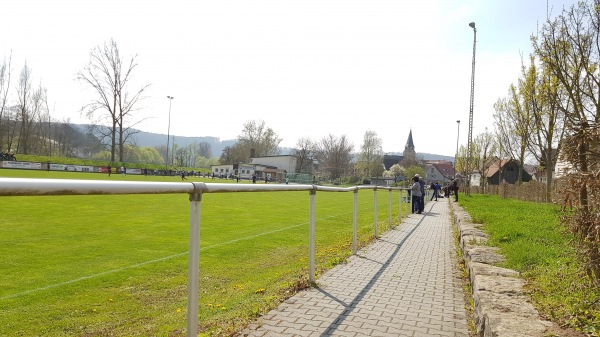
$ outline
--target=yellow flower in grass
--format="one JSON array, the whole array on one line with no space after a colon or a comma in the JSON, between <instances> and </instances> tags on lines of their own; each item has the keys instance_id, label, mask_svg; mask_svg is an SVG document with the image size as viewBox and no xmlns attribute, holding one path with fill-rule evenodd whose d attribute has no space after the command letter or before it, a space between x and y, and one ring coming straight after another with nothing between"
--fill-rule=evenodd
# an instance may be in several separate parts
<instances>
[{"instance_id":1,"label":"yellow flower in grass","mask_svg":"<svg viewBox=\"0 0 600 337\"><path fill-rule=\"evenodd\" d=\"M182 309L181 308L177 308L177 313L181 313L182 311Z\"/></svg>"},{"instance_id":2,"label":"yellow flower in grass","mask_svg":"<svg viewBox=\"0 0 600 337\"><path fill-rule=\"evenodd\" d=\"M265 292L265 289L263 288L259 288L261 289L258 289L254 292L257 294L261 294Z\"/></svg>"}]
</instances>

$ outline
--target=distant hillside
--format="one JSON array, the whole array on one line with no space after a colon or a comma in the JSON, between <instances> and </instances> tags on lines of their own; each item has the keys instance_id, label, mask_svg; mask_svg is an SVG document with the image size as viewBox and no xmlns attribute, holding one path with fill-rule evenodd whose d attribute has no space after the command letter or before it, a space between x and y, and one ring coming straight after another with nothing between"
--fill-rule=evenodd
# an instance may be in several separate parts
<instances>
[{"instance_id":1,"label":"distant hillside","mask_svg":"<svg viewBox=\"0 0 600 337\"><path fill-rule=\"evenodd\" d=\"M435 154L424 153L420 153L416 152L417 158L421 158L424 160L444 160L452 162L454 162L454 157L452 156L439 155ZM392 155L403 155L403 153L401 152L389 152L385 154Z\"/></svg>"},{"instance_id":2,"label":"distant hillside","mask_svg":"<svg viewBox=\"0 0 600 337\"><path fill-rule=\"evenodd\" d=\"M177 145L184 147L195 142L205 142L210 144L212 155L214 157L220 157L225 147L234 145L237 141L236 139L225 140L221 140L217 137L208 136L196 137L187 137L174 135L170 135L171 139L170 142L173 142L173 137ZM165 134L150 133L135 129L131 129L138 132L132 136L132 144L142 147L153 147L161 145L166 145L167 141L167 135ZM417 157L423 158L425 160L445 160L454 162L454 157L448 156L425 153L417 153ZM79 131L86 132L89 127L87 124L76 124L75 127L79 128ZM281 155L292 154L292 149L285 147L281 147ZM402 152L388 152L389 155L402 155Z\"/></svg>"},{"instance_id":3,"label":"distant hillside","mask_svg":"<svg viewBox=\"0 0 600 337\"><path fill-rule=\"evenodd\" d=\"M234 145L237 140L227 140L221 141L220 138L208 136L200 137L188 137L173 135L171 135L171 142L175 141L180 147L184 147L195 142L198 143L204 142L210 144L212 155L214 157L220 157L225 147ZM133 143L138 146L145 147L154 147L160 145L166 145L168 135L164 134L149 133L147 132L140 131L133 136Z\"/></svg>"},{"instance_id":4,"label":"distant hillside","mask_svg":"<svg viewBox=\"0 0 600 337\"><path fill-rule=\"evenodd\" d=\"M173 139L180 147L184 147L195 142L199 143L204 142L210 144L212 155L214 157L220 157L225 147L234 145L237 140L225 140L221 141L220 138L208 136L198 137L187 137L174 135L170 135L170 142L172 145ZM131 143L137 146L144 147L153 147L161 145L166 145L167 141L167 134L162 134L150 133L135 129L132 129L135 134L131 138ZM85 133L89 129L90 125L84 124L77 124L76 127Z\"/></svg>"}]
</instances>

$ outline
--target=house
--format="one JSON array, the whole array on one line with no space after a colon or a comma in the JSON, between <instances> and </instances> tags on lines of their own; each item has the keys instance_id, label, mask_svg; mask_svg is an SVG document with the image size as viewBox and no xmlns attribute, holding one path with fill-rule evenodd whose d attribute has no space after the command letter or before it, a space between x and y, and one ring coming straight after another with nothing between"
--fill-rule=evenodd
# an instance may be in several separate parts
<instances>
[{"instance_id":1,"label":"house","mask_svg":"<svg viewBox=\"0 0 600 337\"><path fill-rule=\"evenodd\" d=\"M278 155L274 156L254 157L250 157L250 165L261 165L275 168L279 170L291 173L302 173L300 172L296 172L300 158L292 155ZM301 172L304 173L313 173L312 172ZM312 164L308 166L312 168Z\"/></svg>"},{"instance_id":2,"label":"house","mask_svg":"<svg viewBox=\"0 0 600 337\"><path fill-rule=\"evenodd\" d=\"M470 181L470 185L474 187L479 187L481 184L481 178L482 176L479 170L474 170L471 175Z\"/></svg>"},{"instance_id":3,"label":"house","mask_svg":"<svg viewBox=\"0 0 600 337\"><path fill-rule=\"evenodd\" d=\"M255 175L259 180L263 180L266 178L272 181L280 182L285 180L287 174L296 173L297 162L299 158L292 155L281 155L277 156L254 157L250 158L251 163L246 163L218 165L211 165L211 172L217 177L225 177L238 176L242 179L250 179ZM310 177L310 172L306 174ZM312 164L308 166L312 168Z\"/></svg>"},{"instance_id":4,"label":"house","mask_svg":"<svg viewBox=\"0 0 600 337\"><path fill-rule=\"evenodd\" d=\"M228 177L233 174L234 174L234 165L232 164L226 164L224 165L211 165L211 172L214 177Z\"/></svg>"},{"instance_id":5,"label":"house","mask_svg":"<svg viewBox=\"0 0 600 337\"><path fill-rule=\"evenodd\" d=\"M383 165L385 170L390 170L390 168L394 165L399 163L404 157L399 155L391 155L385 154L383 157Z\"/></svg>"},{"instance_id":6,"label":"house","mask_svg":"<svg viewBox=\"0 0 600 337\"><path fill-rule=\"evenodd\" d=\"M428 184L432 182L438 182L442 185L451 182L455 175L455 169L452 162L441 160L437 161L430 161L426 162L425 169L425 182Z\"/></svg>"},{"instance_id":7,"label":"house","mask_svg":"<svg viewBox=\"0 0 600 337\"><path fill-rule=\"evenodd\" d=\"M532 176L524 169L520 169L518 160L510 159L505 159L501 160L497 160L487 169L485 177L488 185L499 185L499 181L505 182L509 184L513 184L517 183L519 170L521 170L522 174L522 182L527 182L532 180Z\"/></svg>"}]
</instances>

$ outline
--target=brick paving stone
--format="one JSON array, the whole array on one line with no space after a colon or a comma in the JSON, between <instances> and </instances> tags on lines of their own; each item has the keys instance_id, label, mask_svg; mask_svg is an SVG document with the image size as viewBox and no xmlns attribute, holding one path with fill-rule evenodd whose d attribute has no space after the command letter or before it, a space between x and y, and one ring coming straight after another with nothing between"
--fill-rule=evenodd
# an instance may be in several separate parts
<instances>
[{"instance_id":1,"label":"brick paving stone","mask_svg":"<svg viewBox=\"0 0 600 337\"><path fill-rule=\"evenodd\" d=\"M355 336L450 337L469 337L461 283L453 269L456 257L448 204L444 201L428 202L422 215L412 214L400 225L382 234L380 238L347 261L324 273L317 281L317 287L305 290L289 299L242 331L237 335L250 337L267 336L304 336L317 337L332 336L351 337Z\"/></svg>"}]
</instances>

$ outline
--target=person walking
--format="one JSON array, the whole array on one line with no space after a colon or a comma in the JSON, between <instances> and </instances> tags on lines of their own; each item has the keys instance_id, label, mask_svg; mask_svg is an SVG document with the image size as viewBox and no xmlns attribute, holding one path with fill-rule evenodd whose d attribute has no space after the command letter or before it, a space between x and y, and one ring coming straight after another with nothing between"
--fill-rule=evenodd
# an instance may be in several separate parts
<instances>
[{"instance_id":1,"label":"person walking","mask_svg":"<svg viewBox=\"0 0 600 337\"><path fill-rule=\"evenodd\" d=\"M420 204L422 199L421 186L418 175L416 175L411 179L413 180L413 184L411 185L412 207L412 213L422 214L421 213L421 208Z\"/></svg>"},{"instance_id":2,"label":"person walking","mask_svg":"<svg viewBox=\"0 0 600 337\"><path fill-rule=\"evenodd\" d=\"M438 190L436 185L433 181L432 183L431 181L430 188L432 191L432 195L430 199L431 202L435 197L435 201L437 201L438 197Z\"/></svg>"}]
</instances>

